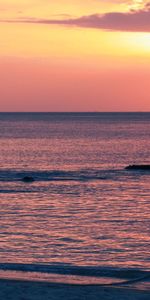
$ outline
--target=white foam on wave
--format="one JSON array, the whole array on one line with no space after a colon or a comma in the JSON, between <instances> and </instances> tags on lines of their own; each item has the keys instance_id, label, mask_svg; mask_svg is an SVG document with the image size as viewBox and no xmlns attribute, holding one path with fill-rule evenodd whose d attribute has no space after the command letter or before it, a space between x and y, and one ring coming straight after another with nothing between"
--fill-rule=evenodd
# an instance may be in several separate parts
<instances>
[{"instance_id":1,"label":"white foam on wave","mask_svg":"<svg viewBox=\"0 0 150 300\"><path fill-rule=\"evenodd\" d=\"M120 286L124 285L135 286L141 286L141 289L150 289L150 272L142 270L126 269L119 269L95 268L88 267L62 266L52 265L54 266L42 265L8 264L0 264L0 279L18 280L25 281L34 281L43 282L56 283L76 285L88 285L111 286Z\"/></svg>"},{"instance_id":2,"label":"white foam on wave","mask_svg":"<svg viewBox=\"0 0 150 300\"><path fill-rule=\"evenodd\" d=\"M67 284L86 285L110 285L123 282L122 280L117 278L101 277L92 277L88 276L70 275L54 274L35 272L30 272L1 270L0 273L0 278L3 279L10 279L30 281L38 281L43 282L58 283Z\"/></svg>"}]
</instances>

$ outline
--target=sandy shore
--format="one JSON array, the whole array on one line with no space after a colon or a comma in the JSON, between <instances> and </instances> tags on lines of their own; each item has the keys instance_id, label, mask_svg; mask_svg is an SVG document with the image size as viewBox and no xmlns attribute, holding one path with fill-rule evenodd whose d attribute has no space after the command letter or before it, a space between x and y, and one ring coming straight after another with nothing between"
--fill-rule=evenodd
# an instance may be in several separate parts
<instances>
[{"instance_id":1,"label":"sandy shore","mask_svg":"<svg viewBox=\"0 0 150 300\"><path fill-rule=\"evenodd\" d=\"M14 280L0 279L0 299L3 300L60 300L58 299L65 300L124 300L150 300L150 291L145 291L123 287L111 287L89 286L81 286L50 283L38 282L24 281Z\"/></svg>"}]
</instances>

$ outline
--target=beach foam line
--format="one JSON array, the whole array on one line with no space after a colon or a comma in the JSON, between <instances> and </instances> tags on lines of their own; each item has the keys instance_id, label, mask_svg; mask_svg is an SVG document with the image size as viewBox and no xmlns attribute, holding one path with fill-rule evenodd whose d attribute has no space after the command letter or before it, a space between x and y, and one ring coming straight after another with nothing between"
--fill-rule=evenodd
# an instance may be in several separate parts
<instances>
[{"instance_id":1,"label":"beach foam line","mask_svg":"<svg viewBox=\"0 0 150 300\"><path fill-rule=\"evenodd\" d=\"M96 267L90 267L86 266L84 267L64 265L48 265L16 264L5 264L0 263L0 278L5 279L14 279L35 281L39 281L71 284L82 285L90 285L113 286L130 285L135 284L146 281L150 283L150 272L142 270L132 269L119 269Z\"/></svg>"},{"instance_id":2,"label":"beach foam line","mask_svg":"<svg viewBox=\"0 0 150 300\"><path fill-rule=\"evenodd\" d=\"M92 266L84 265L86 266L75 265L67 263L66 264L57 262L58 263L37 264L33 263L13 263L1 262L0 265L0 270L17 271L34 272L47 273L51 273L67 275L93 276L97 277L102 276L117 277L127 279L132 279L136 277L150 276L150 270L135 268L106 267L102 266Z\"/></svg>"},{"instance_id":3,"label":"beach foam line","mask_svg":"<svg viewBox=\"0 0 150 300\"><path fill-rule=\"evenodd\" d=\"M5 271L1 270L0 273L0 279L8 279L15 280L32 281L42 282L57 283L65 284L78 285L103 285L101 286L107 285L122 284L123 280L117 278L101 277L96 277L73 275L67 275L57 274L51 273L53 274L47 273L33 272L13 271Z\"/></svg>"},{"instance_id":4,"label":"beach foam line","mask_svg":"<svg viewBox=\"0 0 150 300\"><path fill-rule=\"evenodd\" d=\"M95 285L104 287L119 286L117 287L125 286L129 286L127 285L134 287L134 284L136 284L135 286L139 287L144 290L150 290L150 279L148 282L149 277L147 276L138 278L131 280L123 280L118 278L106 277L97 277L70 275L55 274L43 273L33 272L11 271L0 271L0 279L15 280L24 281L49 282L47 283L60 284L81 286L83 285L88 286L92 285L91 286ZM145 281L146 279L146 283L145 285Z\"/></svg>"}]
</instances>

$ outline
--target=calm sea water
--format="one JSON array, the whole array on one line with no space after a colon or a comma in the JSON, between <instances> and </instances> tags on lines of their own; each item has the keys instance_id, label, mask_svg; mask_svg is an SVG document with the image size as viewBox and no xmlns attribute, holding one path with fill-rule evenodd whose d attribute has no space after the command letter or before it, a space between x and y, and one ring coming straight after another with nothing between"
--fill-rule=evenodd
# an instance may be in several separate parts
<instances>
[{"instance_id":1,"label":"calm sea water","mask_svg":"<svg viewBox=\"0 0 150 300\"><path fill-rule=\"evenodd\" d=\"M128 171L123 168L130 164L150 164L150 113L60 113L16 114L0 113L0 269L17 269L39 270L45 272L53 272L53 266L58 273L73 272L78 273L99 272L97 270L131 269L150 271L150 171ZM25 183L20 180L26 175L33 176L35 180L33 183Z\"/></svg>"}]
</instances>

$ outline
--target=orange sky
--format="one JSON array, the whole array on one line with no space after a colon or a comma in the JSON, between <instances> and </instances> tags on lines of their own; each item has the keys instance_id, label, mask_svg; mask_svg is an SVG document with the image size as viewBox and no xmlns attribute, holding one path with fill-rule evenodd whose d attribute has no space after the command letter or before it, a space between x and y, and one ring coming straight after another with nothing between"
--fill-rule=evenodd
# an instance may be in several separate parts
<instances>
[{"instance_id":1,"label":"orange sky","mask_svg":"<svg viewBox=\"0 0 150 300\"><path fill-rule=\"evenodd\" d=\"M150 71L150 8L149 1L133 0L102 0L58 0L0 0L0 111L150 111L150 89L149 85Z\"/></svg>"}]
</instances>

